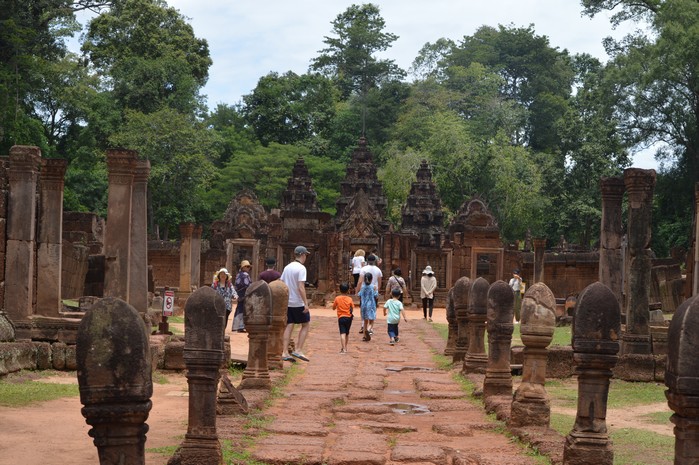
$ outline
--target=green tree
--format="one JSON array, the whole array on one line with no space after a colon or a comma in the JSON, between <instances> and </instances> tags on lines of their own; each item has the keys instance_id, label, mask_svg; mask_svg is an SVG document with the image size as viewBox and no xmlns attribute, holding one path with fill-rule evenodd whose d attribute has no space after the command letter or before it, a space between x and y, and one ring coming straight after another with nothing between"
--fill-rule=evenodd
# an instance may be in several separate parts
<instances>
[{"instance_id":1,"label":"green tree","mask_svg":"<svg viewBox=\"0 0 699 465\"><path fill-rule=\"evenodd\" d=\"M211 61L206 40L197 38L191 27L177 10L168 6L163 0L114 0L112 9L91 20L81 48L99 73L105 77L105 84L113 93L121 108L135 110L145 113L155 112L166 105L183 113L192 113L201 107L199 91L207 81Z\"/></svg>"},{"instance_id":2,"label":"green tree","mask_svg":"<svg viewBox=\"0 0 699 465\"><path fill-rule=\"evenodd\" d=\"M317 135L326 133L334 115L337 92L329 79L317 74L298 75L290 71L283 75L273 72L261 77L251 94L243 96L242 114L245 120L252 128L258 140L264 145L274 142L287 144L305 141Z\"/></svg>"},{"instance_id":3,"label":"green tree","mask_svg":"<svg viewBox=\"0 0 699 465\"><path fill-rule=\"evenodd\" d=\"M213 218L222 218L231 200L243 189L250 189L257 195L261 204L269 209L279 207L283 191L286 187L295 162L299 157L303 157L313 181L313 187L318 196L318 205L324 211L334 213L336 200L339 194L339 185L345 174L345 165L327 158L312 155L306 147L280 144L272 142L266 146L258 145L250 152L238 152L221 170L206 198L211 207Z\"/></svg>"},{"instance_id":4,"label":"green tree","mask_svg":"<svg viewBox=\"0 0 699 465\"><path fill-rule=\"evenodd\" d=\"M526 28L506 27L501 25L497 28L482 26L471 36L466 36L445 61L446 67L457 66L467 69L472 63L479 63L502 78L500 85L500 91L503 98L515 102L526 110L527 120L514 135L513 144L525 144L536 151L555 151L559 143L559 137L556 131L556 124L566 111L566 104L571 92L574 73L566 50L561 51L551 46L546 36L537 36L532 25Z\"/></svg>"},{"instance_id":5,"label":"green tree","mask_svg":"<svg viewBox=\"0 0 699 465\"><path fill-rule=\"evenodd\" d=\"M334 37L325 37L326 48L319 51L320 55L312 60L311 69L322 73L335 81L341 91L342 97L346 99L353 94L365 95L369 90L391 80L400 80L406 73L398 67L393 60L377 58L376 54L387 50L399 36L384 31L385 23L378 6L370 3L359 5L354 4L332 21Z\"/></svg>"},{"instance_id":6,"label":"green tree","mask_svg":"<svg viewBox=\"0 0 699 465\"><path fill-rule=\"evenodd\" d=\"M254 133L246 124L239 105L230 105L219 103L214 110L210 112L205 120L206 126L217 132L220 136L222 140L222 151L220 156L214 163L216 167L221 167L227 163L237 151L250 151L255 147L256 139Z\"/></svg>"},{"instance_id":7,"label":"green tree","mask_svg":"<svg viewBox=\"0 0 699 465\"><path fill-rule=\"evenodd\" d=\"M585 0L582 4L586 14L593 15L605 10L617 10L612 19L615 24L626 20L641 21L651 32L637 31L618 41L607 39L604 44L611 56L607 71L607 88L615 96L614 109L620 120L619 131L629 145L648 147L657 144L656 158L664 163L658 180L658 192L654 222L658 224L658 231L676 231L685 224L687 215L693 211L692 202L694 184L699 180L699 70L697 66L699 59L699 3L694 0L665 0L621 1L617 2ZM666 251L669 245L660 243L662 235L653 238L653 248ZM691 228L687 228L683 245L687 244L691 234ZM674 232L663 237L677 236ZM660 178L668 176L668 183Z\"/></svg>"},{"instance_id":8,"label":"green tree","mask_svg":"<svg viewBox=\"0 0 699 465\"><path fill-rule=\"evenodd\" d=\"M110 143L114 146L122 146L139 151L139 156L151 161L151 172L149 180L149 220L151 231L159 237L167 238L170 231L176 231L181 222L200 221L210 219L209 207L202 199L217 174L212 162L219 153L221 141L217 134L190 116L179 113L169 108L164 108L154 113L146 114L131 110L126 112L126 122L119 132L110 137Z\"/></svg>"}]
</instances>

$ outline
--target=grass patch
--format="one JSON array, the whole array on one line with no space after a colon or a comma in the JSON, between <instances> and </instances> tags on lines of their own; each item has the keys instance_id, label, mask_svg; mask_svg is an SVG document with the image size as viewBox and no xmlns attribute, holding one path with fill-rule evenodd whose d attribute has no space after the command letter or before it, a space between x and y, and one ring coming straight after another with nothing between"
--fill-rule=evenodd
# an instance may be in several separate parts
<instances>
[{"instance_id":1,"label":"grass patch","mask_svg":"<svg viewBox=\"0 0 699 465\"><path fill-rule=\"evenodd\" d=\"M610 437L613 441L614 457L614 464L623 465L661 464L672 463L674 458L674 448L675 440L674 436L667 436L658 434L648 431L637 429L625 428L611 432Z\"/></svg>"},{"instance_id":2,"label":"grass patch","mask_svg":"<svg viewBox=\"0 0 699 465\"><path fill-rule=\"evenodd\" d=\"M184 316L172 316L168 317L168 323L175 323L184 324Z\"/></svg>"},{"instance_id":3,"label":"grass patch","mask_svg":"<svg viewBox=\"0 0 699 465\"><path fill-rule=\"evenodd\" d=\"M629 382L613 379L611 381L608 402L608 408L619 408L656 403L667 403L664 392L666 389L663 384L655 383Z\"/></svg>"},{"instance_id":4,"label":"grass patch","mask_svg":"<svg viewBox=\"0 0 699 465\"><path fill-rule=\"evenodd\" d=\"M572 333L572 326L563 326L561 327L555 327L550 346L567 346L571 345ZM520 346L524 345L521 339L521 327L520 323L515 323L512 338L511 346Z\"/></svg>"},{"instance_id":5,"label":"grass patch","mask_svg":"<svg viewBox=\"0 0 699 465\"><path fill-rule=\"evenodd\" d=\"M77 384L59 384L40 382L35 381L22 377L13 376L11 378L0 381L0 405L8 407L19 407L28 405L39 402L43 402L65 397L75 397L79 395L79 389Z\"/></svg>"},{"instance_id":6,"label":"grass patch","mask_svg":"<svg viewBox=\"0 0 699 465\"><path fill-rule=\"evenodd\" d=\"M667 403L664 392L666 388L663 384L655 383L627 382L623 380L611 379L607 406L609 409L618 408L623 408L658 403ZM553 402L562 407L571 408L577 408L578 384L576 379L572 378L568 380L547 380L545 387Z\"/></svg>"},{"instance_id":7,"label":"grass patch","mask_svg":"<svg viewBox=\"0 0 699 465\"><path fill-rule=\"evenodd\" d=\"M234 449L232 441L228 440L222 440L221 443L223 460L224 464L231 465L233 464L238 465L267 465L262 462L257 461L252 459L251 454L246 448L242 448L239 450ZM251 445L252 439L248 436L243 437L243 444L247 447Z\"/></svg>"},{"instance_id":8,"label":"grass patch","mask_svg":"<svg viewBox=\"0 0 699 465\"><path fill-rule=\"evenodd\" d=\"M448 338L448 334L449 330L448 328L448 324L440 323L433 323L432 325L442 339L447 340Z\"/></svg>"},{"instance_id":9,"label":"grass patch","mask_svg":"<svg viewBox=\"0 0 699 465\"><path fill-rule=\"evenodd\" d=\"M671 411L664 411L660 412L655 412L643 415L642 416L645 422L653 424L657 424L666 425L670 424L670 418L674 412Z\"/></svg>"},{"instance_id":10,"label":"grass patch","mask_svg":"<svg viewBox=\"0 0 699 465\"><path fill-rule=\"evenodd\" d=\"M545 388L552 402L559 406L567 408L577 408L578 388L577 380L572 378L565 380L546 380Z\"/></svg>"},{"instance_id":11,"label":"grass patch","mask_svg":"<svg viewBox=\"0 0 699 465\"><path fill-rule=\"evenodd\" d=\"M167 456L168 457L172 457L179 446L177 445L173 445L169 446L164 446L156 448L147 448L146 451L148 452L155 453Z\"/></svg>"},{"instance_id":12,"label":"grass patch","mask_svg":"<svg viewBox=\"0 0 699 465\"><path fill-rule=\"evenodd\" d=\"M575 416L568 415L557 413L552 412L550 416L550 428L556 431L560 434L564 436L568 435L571 432L575 422Z\"/></svg>"},{"instance_id":13,"label":"grass patch","mask_svg":"<svg viewBox=\"0 0 699 465\"><path fill-rule=\"evenodd\" d=\"M154 383L162 385L171 383L170 382L170 381L166 374L160 371L157 370L152 373L152 380Z\"/></svg>"},{"instance_id":14,"label":"grass patch","mask_svg":"<svg viewBox=\"0 0 699 465\"><path fill-rule=\"evenodd\" d=\"M433 356L433 360L434 362L440 370L448 371L453 368L453 358L440 354L435 353Z\"/></svg>"}]
</instances>

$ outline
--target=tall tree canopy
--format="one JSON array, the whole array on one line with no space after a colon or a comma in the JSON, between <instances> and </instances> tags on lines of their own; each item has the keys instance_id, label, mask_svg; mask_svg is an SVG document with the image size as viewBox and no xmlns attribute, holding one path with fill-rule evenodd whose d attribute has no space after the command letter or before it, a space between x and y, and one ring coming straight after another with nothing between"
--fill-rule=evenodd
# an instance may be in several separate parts
<instances>
[{"instance_id":1,"label":"tall tree canopy","mask_svg":"<svg viewBox=\"0 0 699 465\"><path fill-rule=\"evenodd\" d=\"M107 80L105 84L112 91L120 107L148 113L156 111L166 106L188 114L201 106L199 91L207 81L209 68L212 63L209 53L207 41L196 37L191 26L177 10L168 6L163 0L115 0L112 8L91 21L82 48L92 64Z\"/></svg>"},{"instance_id":2,"label":"tall tree canopy","mask_svg":"<svg viewBox=\"0 0 699 465\"><path fill-rule=\"evenodd\" d=\"M354 93L364 95L371 89L385 82L402 78L406 73L398 67L393 60L377 58L376 53L386 51L399 36L384 31L385 22L377 5L371 4L353 5L332 21L334 37L325 37L324 43L329 47L320 50L320 55L312 60L311 69L334 79L345 99Z\"/></svg>"},{"instance_id":3,"label":"tall tree canopy","mask_svg":"<svg viewBox=\"0 0 699 465\"><path fill-rule=\"evenodd\" d=\"M668 245L686 245L690 235L694 185L699 179L699 54L699 3L695 0L660 0L622 1L584 0L582 4L587 14L594 15L604 10L616 11L612 19L615 24L626 20L641 21L651 32L639 30L618 41L607 39L605 45L612 58L608 65L606 81L608 92L614 96L614 109L620 120L619 130L628 143L641 147L657 145L656 157L665 163L658 181L659 195L654 222L658 235L654 235L654 248L661 253L665 252ZM679 240L676 231L685 229L684 239ZM665 182L662 176L667 176L669 182Z\"/></svg>"}]
</instances>

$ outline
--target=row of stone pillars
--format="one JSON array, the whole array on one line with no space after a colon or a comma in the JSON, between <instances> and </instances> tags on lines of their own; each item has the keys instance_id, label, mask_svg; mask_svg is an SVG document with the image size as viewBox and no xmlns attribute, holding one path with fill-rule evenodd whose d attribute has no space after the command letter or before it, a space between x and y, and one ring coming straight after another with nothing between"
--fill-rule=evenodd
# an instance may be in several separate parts
<instances>
[{"instance_id":1,"label":"row of stone pillars","mask_svg":"<svg viewBox=\"0 0 699 465\"><path fill-rule=\"evenodd\" d=\"M631 168L624 171L623 178L618 177L602 178L600 185L602 201L602 216L600 244L599 281L610 288L620 306L625 309L626 321L626 329L623 335L622 354L648 354L652 352L650 336L649 313L649 302L652 264L650 247L652 202L656 176L655 171ZM628 195L627 249L623 251L622 204L624 192Z\"/></svg>"},{"instance_id":2,"label":"row of stone pillars","mask_svg":"<svg viewBox=\"0 0 699 465\"><path fill-rule=\"evenodd\" d=\"M39 148L31 146L13 146L10 151L7 171L9 196L1 202L0 217L6 218L6 227L0 227L7 239L0 242L6 245L3 271L5 284L2 298L6 312L17 327L17 338L31 338L33 324L30 320L36 316L52 318L61 318L62 231L64 178L68 161L61 159L42 159ZM147 259L146 222L147 182L150 170L149 161L136 159L136 152L127 150L107 150L107 161L109 173L108 225L105 237L106 265L104 295L122 298L143 313L147 308Z\"/></svg>"},{"instance_id":3,"label":"row of stone pillars","mask_svg":"<svg viewBox=\"0 0 699 465\"><path fill-rule=\"evenodd\" d=\"M143 320L132 306L120 299L103 298L87 312L78 332L76 353L83 415L92 427L89 433L98 449L101 465L127 463L141 465L145 463L144 447L148 428L145 421L151 408L152 383L148 336ZM221 296L209 287L201 287L188 298L185 310L185 344L183 353L189 390L188 430L182 443L168 464L175 465L221 464L222 455L216 427L216 413L229 414L236 411L221 405L244 401L244 397L217 399L219 381L228 368L224 366L225 334L225 304ZM288 287L278 280L269 284L258 280L249 287L245 305L245 321L250 340L249 357L239 389L269 391L271 387L269 368L281 368L282 334L285 326L288 301Z\"/></svg>"},{"instance_id":4,"label":"row of stone pillars","mask_svg":"<svg viewBox=\"0 0 699 465\"><path fill-rule=\"evenodd\" d=\"M513 292L503 280L490 285L481 277L472 282L466 277L461 277L449 293L448 315L457 317L457 338L448 338L455 346L450 350L456 362L464 346L468 347L463 357L462 375L485 374L482 392L488 411L507 410L505 416L509 427L517 434L527 438L531 433L530 427L548 427L550 422L550 403L545 387L548 346L551 342L555 326L555 297L545 283L536 283L527 290L522 301L521 322L521 338L525 347L521 382L514 395L510 362L514 297ZM574 428L566 438L563 454L563 463L569 465L595 464L609 465L613 464L613 453L606 428L606 406L612 370L618 358L621 317L619 305L610 289L598 282L587 287L579 297L574 318L573 356L579 385L578 411ZM486 356L484 341L487 326L489 350ZM468 344L464 344L464 334L468 334Z\"/></svg>"}]
</instances>

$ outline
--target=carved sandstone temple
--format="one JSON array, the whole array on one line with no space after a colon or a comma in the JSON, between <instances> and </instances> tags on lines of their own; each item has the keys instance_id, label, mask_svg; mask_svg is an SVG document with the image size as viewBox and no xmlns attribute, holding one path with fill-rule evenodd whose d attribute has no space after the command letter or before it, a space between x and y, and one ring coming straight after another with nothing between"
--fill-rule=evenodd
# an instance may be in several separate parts
<instances>
[{"instance_id":1,"label":"carved sandstone temple","mask_svg":"<svg viewBox=\"0 0 699 465\"><path fill-rule=\"evenodd\" d=\"M234 275L243 259L251 261L253 278L264 269L265 257L275 257L279 270L293 259L293 249L301 243L312 252L307 261L309 293L317 304L328 300L342 282L351 281L350 259L358 248L382 257L383 283L395 268L400 268L408 286L407 303L419 297L421 270L430 264L438 281L436 296L439 305L445 305L447 292L462 275L474 280L481 276L491 283L501 279L507 282L513 269L518 268L528 285L542 279L559 299L578 292L599 278L600 261L619 260L620 250L617 224L604 228L611 231L603 244L604 254L578 249L566 244L545 248L547 242L539 237L532 241L535 247L521 250L503 243L497 221L482 199L467 198L447 225L429 165L425 160L420 164L405 204L401 207L401 223L397 228L387 221L388 203L366 140L361 138L352 155L342 182L334 216L320 210L310 174L303 158L297 159L278 208L266 210L252 191L242 190L232 199L222 220L213 223L205 242L193 224L183 226L180 246L190 251L188 255L177 248L177 244L149 243L149 259L155 287L178 287L185 295L198 286L209 285L214 272L225 265ZM667 307L683 300L663 299L663 286L669 286L678 266L654 262L654 275L664 282L651 282L651 302L668 300ZM193 243L199 247L199 275L187 274L197 266ZM612 287L620 300L621 283ZM601 196L606 200L609 196L604 182ZM182 256L190 257L182 264Z\"/></svg>"},{"instance_id":2,"label":"carved sandstone temple","mask_svg":"<svg viewBox=\"0 0 699 465\"><path fill-rule=\"evenodd\" d=\"M309 292L316 302L322 302L336 291L340 283L351 281L350 259L358 248L381 256L384 284L394 269L400 268L408 286L407 299L419 298L421 270L430 265L435 272L438 283L437 300L443 304L448 290L460 276L483 277L491 282L508 278L511 264L506 264L506 257L497 222L481 199L468 199L449 225L444 225L444 213L427 161L421 162L407 199L401 210L401 226L395 229L387 219L388 203L366 140L362 137L352 155L342 182L334 216L320 210L310 174L302 157L296 161L279 207L268 211L262 206L254 193L247 190L238 193L229 204L223 219L212 224L209 243L201 249L200 277L199 286L209 285L214 272L224 265L234 274L242 260L251 261L253 278L264 269L265 258L274 256L280 269L293 259L293 249L301 243L312 252L307 261ZM178 253L151 242L149 249L149 263L152 267L155 287L176 286L183 281L171 271L183 267L177 261ZM186 233L181 242L186 246L188 239Z\"/></svg>"}]
</instances>

